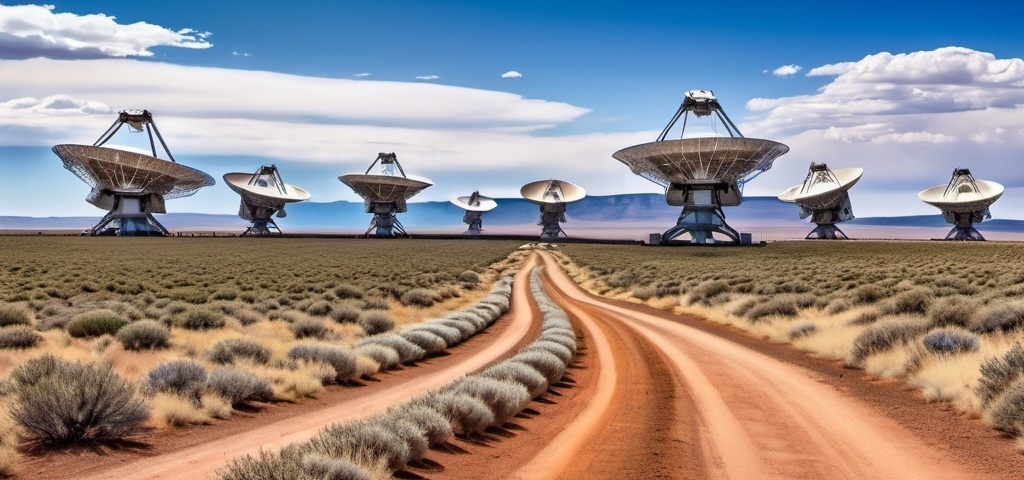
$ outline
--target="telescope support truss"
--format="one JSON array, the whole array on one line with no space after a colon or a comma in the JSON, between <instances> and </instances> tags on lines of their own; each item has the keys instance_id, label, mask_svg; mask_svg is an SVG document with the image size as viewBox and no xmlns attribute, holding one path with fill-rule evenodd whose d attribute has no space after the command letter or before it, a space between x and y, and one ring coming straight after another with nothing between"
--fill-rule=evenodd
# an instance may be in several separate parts
<instances>
[{"instance_id":1,"label":"telescope support truss","mask_svg":"<svg viewBox=\"0 0 1024 480\"><path fill-rule=\"evenodd\" d=\"M385 203L369 202L367 213L373 213L374 216L368 229L364 234L365 237L373 236L378 237L409 237L403 226L397 217L396 212L401 212L405 210L400 208L394 203Z\"/></svg>"},{"instance_id":2,"label":"telescope support truss","mask_svg":"<svg viewBox=\"0 0 1024 480\"><path fill-rule=\"evenodd\" d=\"M468 228L464 235L480 235L482 230L482 216L484 212L480 211L466 211L463 218L463 222L467 224Z\"/></svg>"},{"instance_id":3,"label":"telescope support truss","mask_svg":"<svg viewBox=\"0 0 1024 480\"><path fill-rule=\"evenodd\" d=\"M559 224L566 222L565 214L566 208L566 204L562 203L556 203L554 204L540 204L540 210L541 214L538 223L543 228L539 239L548 240L568 237Z\"/></svg>"},{"instance_id":4,"label":"telescope support truss","mask_svg":"<svg viewBox=\"0 0 1024 480\"><path fill-rule=\"evenodd\" d=\"M149 195L139 197L114 194L114 207L88 233L92 236L164 236L169 235L169 231L158 222L149 210L151 198Z\"/></svg>"},{"instance_id":5,"label":"telescope support truss","mask_svg":"<svg viewBox=\"0 0 1024 480\"><path fill-rule=\"evenodd\" d=\"M985 239L978 230L973 227L974 222L979 222L986 217L987 208L985 212L971 212L965 213L943 212L947 222L955 225L946 236L944 240L969 241L985 241Z\"/></svg>"},{"instance_id":6,"label":"telescope support truss","mask_svg":"<svg viewBox=\"0 0 1024 480\"><path fill-rule=\"evenodd\" d=\"M691 206L687 205L683 210L677 221L677 225L666 231L663 235L663 241L668 242L686 233L691 235L691 243L698 244L705 244L718 243L712 233L719 233L728 237L731 241L721 243L740 245L740 234L725 222L725 216L720 206L714 205Z\"/></svg>"}]
</instances>

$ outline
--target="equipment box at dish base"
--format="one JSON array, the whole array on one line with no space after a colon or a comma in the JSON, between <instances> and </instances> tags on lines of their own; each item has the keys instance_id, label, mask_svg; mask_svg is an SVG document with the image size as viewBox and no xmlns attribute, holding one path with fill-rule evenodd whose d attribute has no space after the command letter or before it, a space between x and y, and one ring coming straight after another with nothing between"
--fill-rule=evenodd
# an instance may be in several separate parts
<instances>
[{"instance_id":1,"label":"equipment box at dish base","mask_svg":"<svg viewBox=\"0 0 1024 480\"><path fill-rule=\"evenodd\" d=\"M750 233L740 233L741 246L742 245L751 245L752 243L752 234Z\"/></svg>"},{"instance_id":2,"label":"equipment box at dish base","mask_svg":"<svg viewBox=\"0 0 1024 480\"><path fill-rule=\"evenodd\" d=\"M660 233L652 233L650 234L649 235L649 239L648 244L651 245L661 245L662 241L662 234Z\"/></svg>"}]
</instances>

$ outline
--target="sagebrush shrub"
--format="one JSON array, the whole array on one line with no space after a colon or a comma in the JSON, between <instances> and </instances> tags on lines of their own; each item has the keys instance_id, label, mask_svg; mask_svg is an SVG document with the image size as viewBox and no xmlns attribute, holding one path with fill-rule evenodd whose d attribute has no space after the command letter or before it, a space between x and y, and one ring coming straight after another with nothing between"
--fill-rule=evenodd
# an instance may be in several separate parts
<instances>
[{"instance_id":1,"label":"sagebrush shrub","mask_svg":"<svg viewBox=\"0 0 1024 480\"><path fill-rule=\"evenodd\" d=\"M928 313L928 309L932 301L933 295L932 291L925 287L915 287L899 293L887 300L882 306L882 312L888 314L919 314L924 315Z\"/></svg>"},{"instance_id":2,"label":"sagebrush shrub","mask_svg":"<svg viewBox=\"0 0 1024 480\"><path fill-rule=\"evenodd\" d=\"M863 304L874 303L887 297L888 295L888 289L875 284L866 284L860 286L853 290L852 297L855 302L859 304Z\"/></svg>"},{"instance_id":3,"label":"sagebrush shrub","mask_svg":"<svg viewBox=\"0 0 1024 480\"><path fill-rule=\"evenodd\" d=\"M365 296L365 292L360 288L347 284L341 284L334 288L333 291L334 295L339 299L361 299Z\"/></svg>"},{"instance_id":4,"label":"sagebrush shrub","mask_svg":"<svg viewBox=\"0 0 1024 480\"><path fill-rule=\"evenodd\" d=\"M230 314L233 318L237 319L244 327L255 323L263 319L263 317L259 312L245 308L238 308Z\"/></svg>"},{"instance_id":5,"label":"sagebrush shrub","mask_svg":"<svg viewBox=\"0 0 1024 480\"><path fill-rule=\"evenodd\" d=\"M444 326L458 330L463 341L464 341L471 337L479 331L479 329L474 323L464 320L459 320L451 318L444 318L435 320L424 323L427 325L435 323Z\"/></svg>"},{"instance_id":6,"label":"sagebrush shrub","mask_svg":"<svg viewBox=\"0 0 1024 480\"><path fill-rule=\"evenodd\" d=\"M363 310L388 310L390 307L387 302L383 299L379 298L368 298L363 301Z\"/></svg>"},{"instance_id":7,"label":"sagebrush shrub","mask_svg":"<svg viewBox=\"0 0 1024 480\"><path fill-rule=\"evenodd\" d=\"M988 416L994 428L1012 435L1019 436L1024 428L1024 378L1018 377L1004 389L1000 396L994 399L987 410Z\"/></svg>"},{"instance_id":8,"label":"sagebrush shrub","mask_svg":"<svg viewBox=\"0 0 1024 480\"><path fill-rule=\"evenodd\" d=\"M309 338L324 339L330 334L331 330L326 326L322 320L309 318L293 322L289 327L297 339Z\"/></svg>"},{"instance_id":9,"label":"sagebrush shrub","mask_svg":"<svg viewBox=\"0 0 1024 480\"><path fill-rule=\"evenodd\" d=\"M943 298L933 303L928 307L927 314L932 320L933 325L941 327L948 326L956 326L965 327L969 325L972 317L979 308L978 303L968 297L958 296L952 296Z\"/></svg>"},{"instance_id":10,"label":"sagebrush shrub","mask_svg":"<svg viewBox=\"0 0 1024 480\"><path fill-rule=\"evenodd\" d=\"M557 356L547 351L539 350L533 350L519 353L513 356L512 360L518 361L526 364L532 367L545 376L549 384L553 384L560 380L566 369L566 364L561 361Z\"/></svg>"},{"instance_id":11,"label":"sagebrush shrub","mask_svg":"<svg viewBox=\"0 0 1024 480\"><path fill-rule=\"evenodd\" d=\"M451 423L447 418L436 410L420 404L405 404L388 412L388 415L394 416L417 425L423 431L425 436L428 441L429 446L433 447L444 445L454 434Z\"/></svg>"},{"instance_id":12,"label":"sagebrush shrub","mask_svg":"<svg viewBox=\"0 0 1024 480\"><path fill-rule=\"evenodd\" d=\"M321 455L336 458L351 458L361 463L372 464L379 462L384 462L389 470L394 471L404 467L411 457L410 448L406 441L393 432L376 422L364 420L345 424L329 426L323 429L301 447L304 453Z\"/></svg>"},{"instance_id":13,"label":"sagebrush shrub","mask_svg":"<svg viewBox=\"0 0 1024 480\"><path fill-rule=\"evenodd\" d=\"M308 455L302 459L302 469L305 476L298 478L313 480L371 480L374 478L364 468L349 460L342 458L334 458L317 455ZM274 477L277 478L287 478L285 477Z\"/></svg>"},{"instance_id":14,"label":"sagebrush shrub","mask_svg":"<svg viewBox=\"0 0 1024 480\"><path fill-rule=\"evenodd\" d=\"M356 360L355 355L351 350L327 343L315 342L317 343L302 343L294 345L287 353L288 358L320 363L328 365L335 369L335 382L343 382L354 378L356 371Z\"/></svg>"},{"instance_id":15,"label":"sagebrush shrub","mask_svg":"<svg viewBox=\"0 0 1024 480\"><path fill-rule=\"evenodd\" d=\"M330 318L336 322L341 324L352 323L356 323L361 315L362 311L359 309L349 305L335 305L329 314Z\"/></svg>"},{"instance_id":16,"label":"sagebrush shrub","mask_svg":"<svg viewBox=\"0 0 1024 480\"><path fill-rule=\"evenodd\" d=\"M331 302L324 300L319 300L311 303L304 309L307 314L317 316L325 316L330 314L333 308Z\"/></svg>"},{"instance_id":17,"label":"sagebrush shrub","mask_svg":"<svg viewBox=\"0 0 1024 480\"><path fill-rule=\"evenodd\" d=\"M499 380L512 381L516 382L524 386L529 392L531 398L535 398L547 391L548 387L547 379L539 372L534 368L524 363L517 361L508 360L499 363L484 370L478 374L480 376L494 378Z\"/></svg>"},{"instance_id":18,"label":"sagebrush shrub","mask_svg":"<svg viewBox=\"0 0 1024 480\"><path fill-rule=\"evenodd\" d=\"M213 300L225 300L229 301L234 300L239 297L239 292L234 289L221 289L214 292L212 296Z\"/></svg>"},{"instance_id":19,"label":"sagebrush shrub","mask_svg":"<svg viewBox=\"0 0 1024 480\"><path fill-rule=\"evenodd\" d=\"M376 311L362 312L359 318L358 323L368 335L375 335L389 331L393 329L395 325L394 321L390 316L383 312Z\"/></svg>"},{"instance_id":20,"label":"sagebrush shrub","mask_svg":"<svg viewBox=\"0 0 1024 480\"><path fill-rule=\"evenodd\" d=\"M425 330L412 329L408 329L396 333L398 335L423 349L426 355L430 355L444 351L447 347L446 342L439 336Z\"/></svg>"},{"instance_id":21,"label":"sagebrush shrub","mask_svg":"<svg viewBox=\"0 0 1024 480\"><path fill-rule=\"evenodd\" d=\"M17 401L11 413L29 440L44 445L64 445L81 441L117 440L142 433L149 414L145 404L137 395L134 385L117 374L109 364L85 364L66 361L49 354L28 360L14 369L11 374L13 388Z\"/></svg>"},{"instance_id":22,"label":"sagebrush shrub","mask_svg":"<svg viewBox=\"0 0 1024 480\"><path fill-rule=\"evenodd\" d=\"M0 349L31 348L36 346L44 337L30 327L25 325L13 325L11 326L0 327Z\"/></svg>"},{"instance_id":23,"label":"sagebrush shrub","mask_svg":"<svg viewBox=\"0 0 1024 480\"><path fill-rule=\"evenodd\" d=\"M980 341L977 336L967 331L960 328L943 328L929 332L922 340L923 344L927 350L935 353L952 354L964 352L972 352L977 351L980 347Z\"/></svg>"},{"instance_id":24,"label":"sagebrush shrub","mask_svg":"<svg viewBox=\"0 0 1024 480\"><path fill-rule=\"evenodd\" d=\"M458 330L452 327L440 324L432 323L422 323L415 326L412 330L416 330L428 332L438 336L445 342L446 347L452 347L462 342L462 333Z\"/></svg>"},{"instance_id":25,"label":"sagebrush shrub","mask_svg":"<svg viewBox=\"0 0 1024 480\"><path fill-rule=\"evenodd\" d=\"M160 392L172 394L191 400L198 405L202 392L208 383L208 371L200 364L192 360L184 359L177 359L164 362L150 370L145 378L144 383L148 390L154 393Z\"/></svg>"},{"instance_id":26,"label":"sagebrush shrub","mask_svg":"<svg viewBox=\"0 0 1024 480\"><path fill-rule=\"evenodd\" d=\"M96 337L104 335L114 335L120 329L128 324L128 320L119 314L109 309L99 309L82 313L74 316L67 326L67 331L69 335L76 338L87 337Z\"/></svg>"},{"instance_id":27,"label":"sagebrush shrub","mask_svg":"<svg viewBox=\"0 0 1024 480\"><path fill-rule=\"evenodd\" d=\"M855 339L848 363L852 365L859 365L870 355L888 350L900 343L905 343L926 332L930 326L927 319L906 316L902 317L893 317L885 318L864 329L859 336Z\"/></svg>"},{"instance_id":28,"label":"sagebrush shrub","mask_svg":"<svg viewBox=\"0 0 1024 480\"><path fill-rule=\"evenodd\" d=\"M190 308L175 315L173 319L173 324L178 327L190 330L205 330L221 328L226 324L225 315L219 311L203 308Z\"/></svg>"},{"instance_id":29,"label":"sagebrush shrub","mask_svg":"<svg viewBox=\"0 0 1024 480\"><path fill-rule=\"evenodd\" d=\"M970 329L975 332L980 333L988 333L996 331L1010 331L1024 327L1024 301L1017 300L984 308L974 313L970 322Z\"/></svg>"},{"instance_id":30,"label":"sagebrush shrub","mask_svg":"<svg viewBox=\"0 0 1024 480\"><path fill-rule=\"evenodd\" d=\"M425 289L412 289L402 294L399 300L402 304L407 306L430 307L439 300L438 295L433 291Z\"/></svg>"},{"instance_id":31,"label":"sagebrush shrub","mask_svg":"<svg viewBox=\"0 0 1024 480\"><path fill-rule=\"evenodd\" d=\"M495 421L494 414L484 401L467 393L451 391L436 393L417 399L416 403L425 405L436 410L450 420L454 433L462 435L482 434L487 427L494 425Z\"/></svg>"},{"instance_id":32,"label":"sagebrush shrub","mask_svg":"<svg viewBox=\"0 0 1024 480\"><path fill-rule=\"evenodd\" d=\"M246 370L234 367L222 367L213 371L209 378L207 387L211 391L229 400L232 405L237 405L251 401L266 401L272 399L274 392L269 380Z\"/></svg>"},{"instance_id":33,"label":"sagebrush shrub","mask_svg":"<svg viewBox=\"0 0 1024 480\"><path fill-rule=\"evenodd\" d=\"M1002 357L991 357L984 360L979 368L980 376L975 391L984 408L986 407L1006 389L1024 375L1024 346L1019 343L1012 346Z\"/></svg>"},{"instance_id":34,"label":"sagebrush shrub","mask_svg":"<svg viewBox=\"0 0 1024 480\"><path fill-rule=\"evenodd\" d=\"M474 286L478 284L481 280L479 274L471 270L467 270L460 273L456 278L460 282Z\"/></svg>"},{"instance_id":35,"label":"sagebrush shrub","mask_svg":"<svg viewBox=\"0 0 1024 480\"><path fill-rule=\"evenodd\" d=\"M261 449L257 455L248 455L232 458L224 468L217 471L217 475L220 480L266 480L305 479L306 471L303 465L303 456L296 446L288 446L276 452L265 451Z\"/></svg>"},{"instance_id":36,"label":"sagebrush shrub","mask_svg":"<svg viewBox=\"0 0 1024 480\"><path fill-rule=\"evenodd\" d=\"M122 345L127 350L160 349L168 346L171 335L170 329L158 321L152 320L141 320L122 327L114 336Z\"/></svg>"},{"instance_id":37,"label":"sagebrush shrub","mask_svg":"<svg viewBox=\"0 0 1024 480\"><path fill-rule=\"evenodd\" d=\"M220 364L231 364L240 359L250 361L256 364L263 365L267 364L271 357L271 350L258 341L249 338L237 337L221 340L214 344L211 348L208 355L210 361Z\"/></svg>"},{"instance_id":38,"label":"sagebrush shrub","mask_svg":"<svg viewBox=\"0 0 1024 480\"><path fill-rule=\"evenodd\" d=\"M365 356L376 362L381 370L385 370L393 368L401 363L401 358L398 352L391 348L380 344L372 343L366 343L358 345L354 349L354 353Z\"/></svg>"},{"instance_id":39,"label":"sagebrush shrub","mask_svg":"<svg viewBox=\"0 0 1024 480\"><path fill-rule=\"evenodd\" d=\"M401 363L413 363L422 360L426 354L425 350L402 337L394 334L381 335L364 340L361 344L373 343L385 346L390 348L397 352L401 360Z\"/></svg>"},{"instance_id":40,"label":"sagebrush shrub","mask_svg":"<svg viewBox=\"0 0 1024 480\"><path fill-rule=\"evenodd\" d=\"M26 325L30 326L32 322L32 312L22 305L6 303L0 303L0 327L14 325Z\"/></svg>"}]
</instances>

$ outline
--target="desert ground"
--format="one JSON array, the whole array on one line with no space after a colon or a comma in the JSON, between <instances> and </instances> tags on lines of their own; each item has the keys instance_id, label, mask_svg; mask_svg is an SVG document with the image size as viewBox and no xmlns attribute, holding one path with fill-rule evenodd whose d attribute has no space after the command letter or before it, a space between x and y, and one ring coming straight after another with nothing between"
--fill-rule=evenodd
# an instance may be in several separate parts
<instances>
[{"instance_id":1,"label":"desert ground","mask_svg":"<svg viewBox=\"0 0 1024 480\"><path fill-rule=\"evenodd\" d=\"M1018 324L1011 322L990 330L978 329L977 312L1015 310L1019 297L1021 248L1014 244L971 245L904 242L814 246L799 242L737 250L714 248L660 248L606 245L528 246L476 241L461 249L462 264L431 267L431 276L412 279L429 259L413 257L381 279L371 272L323 274L342 267L332 251L370 257L375 248L401 249L409 243L343 244L303 239L291 251L315 258L281 286L268 276L243 300L249 262L232 263L231 244L219 243L216 251L232 268L201 270L194 251L171 260L182 270L216 279L207 283L170 276L159 289L147 289L126 278L96 283L38 259L54 247L103 250L88 239L68 239L41 246L26 238L19 245L22 265L6 267L4 302L30 310L33 328L52 323L35 347L0 349L0 378L45 350L82 363L110 363L122 376L144 385L147 371L182 354L215 372L224 367L207 360L219 340L249 336L271 346L271 359L264 366L236 360L231 366L271 378L272 395L227 406L229 415L215 415L200 401L196 421L168 422L168 411L153 403L145 430L121 441L83 441L52 446L31 441L27 431L1 445L18 453L3 472L15 478L236 478L256 470L276 478L1024 478L1012 420L1001 428L992 411L1014 404L1015 382L1024 371L1010 369L1002 389L979 401L982 365L1007 356L1018 339ZM453 425L438 442L395 465L381 444L353 442L342 445L378 445L379 452L350 452L325 444L333 425L385 422L404 408L440 405L432 396L470 391L463 384L504 362L523 363L540 352L555 357L568 353L563 367L505 411L507 418L471 425L459 409L444 409ZM378 336L361 324L332 320L330 312L384 302L400 333L494 301L505 276L514 274L504 312L473 335L442 350L386 368L380 363L352 378L326 380L307 391L296 388L294 376L315 368L285 358L296 346L312 340L294 325L323 324L317 342L353 350ZM108 336L71 337L55 317L84 315L90 302L137 322L149 319L169 324L170 343L162 349L129 351ZM835 249L849 249L852 257L884 259L887 265L857 269L839 262L828 275L847 276L841 285L818 286L814 273ZM170 296L191 308L220 308L229 318L221 328L194 332L170 303L154 308ZM919 343L935 331L957 327L981 346L971 351L933 352ZM860 340L892 322L916 325L913 331L850 360ZM950 249L959 256L986 257L977 274L963 274L935 253ZM974 302L962 321L934 325L952 303ZM911 295L930 298L917 312L893 310ZM932 378L945 370L962 385L942 390ZM362 304L344 296L355 280L364 277ZM855 304L871 284L884 289L870 302ZM420 304L411 289L447 293ZM758 271L731 268L727 276L706 266L757 265ZM154 297L134 315L127 301L146 295ZM6 405L19 400L17 389L5 378ZM773 265L804 264L782 276ZM413 252L447 246L419 242ZM479 283L459 281L471 269ZM148 247L135 241L130 246L144 256ZM307 272L314 288L301 288ZM556 346L571 334L572 347ZM793 275L811 285L798 288ZM81 269L98 268L83 259ZM375 288L378 282L403 288ZM506 405L488 403L495 413Z\"/></svg>"}]
</instances>

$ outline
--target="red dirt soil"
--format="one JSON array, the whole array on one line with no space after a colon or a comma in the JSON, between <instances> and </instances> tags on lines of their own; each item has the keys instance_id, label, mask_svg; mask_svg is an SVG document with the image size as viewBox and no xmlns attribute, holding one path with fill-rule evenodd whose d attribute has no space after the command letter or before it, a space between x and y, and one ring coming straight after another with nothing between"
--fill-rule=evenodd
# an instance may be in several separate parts
<instances>
[{"instance_id":1,"label":"red dirt soil","mask_svg":"<svg viewBox=\"0 0 1024 480\"><path fill-rule=\"evenodd\" d=\"M957 478L1024 478L1024 463L1012 442L978 420L924 400L915 391L891 381L876 381L837 362L811 357L788 346L752 337L736 329L627 302L604 299L580 290L549 254L533 255L515 279L512 314L445 357L435 357L417 366L380 375L380 382L356 388L331 387L315 400L289 406L270 405L257 414L241 414L215 425L160 432L144 440L151 446L146 450L56 453L25 462L22 478L206 478L233 456L306 438L327 423L365 415L508 355L537 336L539 315L528 294L528 273L539 257L543 259L545 289L571 317L578 332L579 353L563 379L512 421L477 438L458 438L397 474L401 478L507 479L680 478Z\"/></svg>"}]
</instances>

